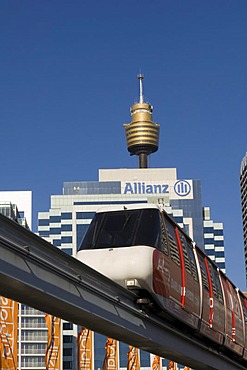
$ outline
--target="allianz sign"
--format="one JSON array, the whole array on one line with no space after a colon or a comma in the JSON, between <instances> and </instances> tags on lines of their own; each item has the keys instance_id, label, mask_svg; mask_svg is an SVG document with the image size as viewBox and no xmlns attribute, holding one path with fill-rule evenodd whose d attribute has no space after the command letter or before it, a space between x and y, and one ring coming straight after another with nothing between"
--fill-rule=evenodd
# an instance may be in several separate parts
<instances>
[{"instance_id":1,"label":"allianz sign","mask_svg":"<svg viewBox=\"0 0 247 370\"><path fill-rule=\"evenodd\" d=\"M164 194L164 193L168 194L169 192L169 185L167 184L148 184L144 182L126 182L123 194ZM174 185L174 192L178 195L183 197L188 195L189 194L191 190L191 186L189 182L185 180L178 180Z\"/></svg>"},{"instance_id":2,"label":"allianz sign","mask_svg":"<svg viewBox=\"0 0 247 370\"><path fill-rule=\"evenodd\" d=\"M161 185L163 184L147 184L144 182L137 182L129 183L131 182L126 182L124 192L124 194L152 194L169 193L169 185L167 184Z\"/></svg>"}]
</instances>

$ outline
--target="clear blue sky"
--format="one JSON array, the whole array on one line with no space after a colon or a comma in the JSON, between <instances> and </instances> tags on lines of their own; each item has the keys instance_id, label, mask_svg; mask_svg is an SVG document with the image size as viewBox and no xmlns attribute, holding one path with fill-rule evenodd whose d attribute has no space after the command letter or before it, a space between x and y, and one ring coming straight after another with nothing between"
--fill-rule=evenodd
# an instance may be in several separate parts
<instances>
[{"instance_id":1,"label":"clear blue sky","mask_svg":"<svg viewBox=\"0 0 247 370\"><path fill-rule=\"evenodd\" d=\"M240 162L247 149L246 125L247 111L247 0L152 0L97 1L89 0L0 0L0 75L1 173L0 190L33 190L34 230L36 226L37 212L49 210L50 194L61 194L63 181L97 180L97 168L137 167L137 158L128 156L122 124L130 121L129 108L138 97L138 82L135 75L141 70L144 75L144 96L154 107L153 120L161 125L160 148L151 158L151 167L177 167L179 178L200 179L202 183L203 206L211 206L211 215L214 221L224 222L227 274L241 289L245 289L245 281L243 244L239 181Z\"/></svg>"}]
</instances>

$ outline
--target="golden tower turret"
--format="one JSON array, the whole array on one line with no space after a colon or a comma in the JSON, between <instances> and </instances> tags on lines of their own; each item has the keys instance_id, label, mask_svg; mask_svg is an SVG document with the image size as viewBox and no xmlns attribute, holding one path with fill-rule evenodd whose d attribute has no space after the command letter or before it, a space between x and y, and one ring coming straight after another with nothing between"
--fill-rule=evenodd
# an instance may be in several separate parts
<instances>
[{"instance_id":1,"label":"golden tower turret","mask_svg":"<svg viewBox=\"0 0 247 370\"><path fill-rule=\"evenodd\" d=\"M131 123L124 124L128 149L131 155L139 155L139 168L148 168L148 155L157 151L158 150L159 134L159 125L152 121L152 115L153 107L149 104L144 102L143 91L143 75L139 74L138 76L140 88L140 95L139 102L133 105L130 110L131 114Z\"/></svg>"}]
</instances>

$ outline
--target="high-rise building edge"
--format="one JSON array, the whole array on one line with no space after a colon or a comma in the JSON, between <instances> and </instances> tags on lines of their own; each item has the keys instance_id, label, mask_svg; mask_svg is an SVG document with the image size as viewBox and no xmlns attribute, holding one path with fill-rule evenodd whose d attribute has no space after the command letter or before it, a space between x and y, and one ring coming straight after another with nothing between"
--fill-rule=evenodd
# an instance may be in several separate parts
<instances>
[{"instance_id":1,"label":"high-rise building edge","mask_svg":"<svg viewBox=\"0 0 247 370\"><path fill-rule=\"evenodd\" d=\"M242 218L243 231L244 247L244 257L245 261L246 281L246 285L247 283L247 152L246 152L241 162L240 171L240 186L241 198Z\"/></svg>"}]
</instances>

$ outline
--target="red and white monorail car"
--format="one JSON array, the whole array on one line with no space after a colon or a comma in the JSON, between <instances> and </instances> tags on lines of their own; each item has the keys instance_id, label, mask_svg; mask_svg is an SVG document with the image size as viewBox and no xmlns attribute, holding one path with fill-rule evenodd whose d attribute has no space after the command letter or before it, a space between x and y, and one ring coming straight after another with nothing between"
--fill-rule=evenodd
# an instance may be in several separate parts
<instances>
[{"instance_id":1,"label":"red and white monorail car","mask_svg":"<svg viewBox=\"0 0 247 370\"><path fill-rule=\"evenodd\" d=\"M138 291L140 298L149 296L167 317L188 327L198 335L221 347L231 351L237 356L247 361L247 301L245 297L217 266L213 262L184 232L169 216L156 205L143 204L141 205L115 206L102 208L96 213L82 242L77 255L78 259L124 287Z\"/></svg>"}]
</instances>

